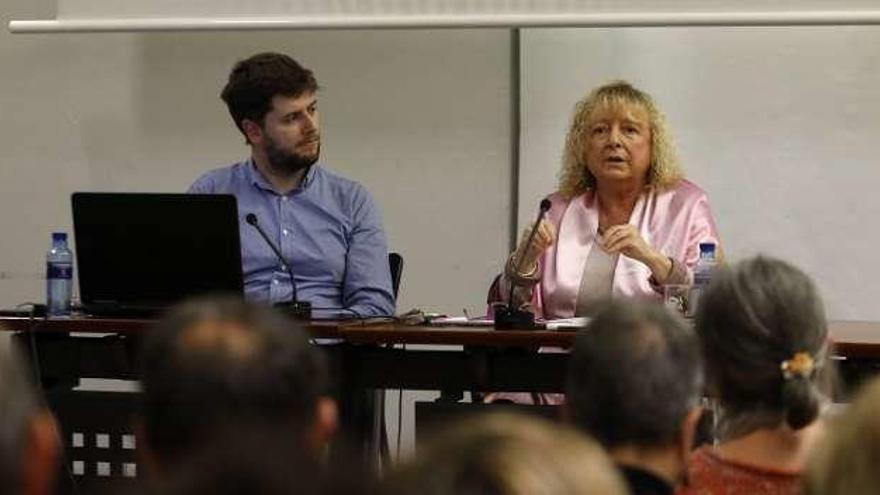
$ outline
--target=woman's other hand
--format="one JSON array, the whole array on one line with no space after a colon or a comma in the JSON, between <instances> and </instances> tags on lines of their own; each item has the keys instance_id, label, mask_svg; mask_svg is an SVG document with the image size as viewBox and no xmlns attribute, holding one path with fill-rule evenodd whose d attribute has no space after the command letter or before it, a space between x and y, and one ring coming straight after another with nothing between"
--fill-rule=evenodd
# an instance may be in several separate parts
<instances>
[{"instance_id":1,"label":"woman's other hand","mask_svg":"<svg viewBox=\"0 0 880 495\"><path fill-rule=\"evenodd\" d=\"M654 249L644 239L634 225L626 224L610 226L599 239L599 245L607 252L611 254L622 254L645 264L650 268L655 279L661 284L665 282L672 268L672 263L670 259Z\"/></svg>"}]
</instances>

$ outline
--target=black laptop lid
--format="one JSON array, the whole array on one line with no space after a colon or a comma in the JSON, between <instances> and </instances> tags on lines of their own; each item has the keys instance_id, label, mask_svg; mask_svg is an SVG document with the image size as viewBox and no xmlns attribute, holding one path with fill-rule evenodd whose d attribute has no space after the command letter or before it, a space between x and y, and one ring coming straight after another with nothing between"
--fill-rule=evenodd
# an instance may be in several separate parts
<instances>
[{"instance_id":1,"label":"black laptop lid","mask_svg":"<svg viewBox=\"0 0 880 495\"><path fill-rule=\"evenodd\" d=\"M239 230L236 199L231 195L128 193L74 193L72 197L73 217L81 300L86 308L100 306L165 307L189 296L211 292L242 292L243 288Z\"/></svg>"}]
</instances>

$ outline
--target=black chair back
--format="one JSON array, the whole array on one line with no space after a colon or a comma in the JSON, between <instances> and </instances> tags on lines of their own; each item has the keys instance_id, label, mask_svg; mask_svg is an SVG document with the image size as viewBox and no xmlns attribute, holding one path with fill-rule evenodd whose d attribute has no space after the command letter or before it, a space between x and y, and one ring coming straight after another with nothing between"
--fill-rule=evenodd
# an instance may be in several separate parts
<instances>
[{"instance_id":1,"label":"black chair back","mask_svg":"<svg viewBox=\"0 0 880 495\"><path fill-rule=\"evenodd\" d=\"M402 257L399 253L391 252L388 256L394 297L397 298L401 279L404 262Z\"/></svg>"}]
</instances>

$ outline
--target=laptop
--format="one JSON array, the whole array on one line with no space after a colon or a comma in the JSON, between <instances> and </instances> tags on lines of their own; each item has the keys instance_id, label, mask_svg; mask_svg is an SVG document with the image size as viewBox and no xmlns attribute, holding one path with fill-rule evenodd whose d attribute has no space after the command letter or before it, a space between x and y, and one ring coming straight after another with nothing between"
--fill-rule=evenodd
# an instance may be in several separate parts
<instances>
[{"instance_id":1,"label":"laptop","mask_svg":"<svg viewBox=\"0 0 880 495\"><path fill-rule=\"evenodd\" d=\"M233 195L172 194L158 193L73 193L72 198L73 222L81 302L85 312L96 316L139 317L155 316L174 304L188 297L208 293L243 293L243 284L237 203Z\"/></svg>"}]
</instances>

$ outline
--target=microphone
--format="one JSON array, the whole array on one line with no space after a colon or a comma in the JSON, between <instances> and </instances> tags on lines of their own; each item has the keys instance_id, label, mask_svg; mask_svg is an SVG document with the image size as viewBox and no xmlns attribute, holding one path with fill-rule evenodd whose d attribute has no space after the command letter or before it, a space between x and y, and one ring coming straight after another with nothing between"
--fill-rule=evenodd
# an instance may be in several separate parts
<instances>
[{"instance_id":1,"label":"microphone","mask_svg":"<svg viewBox=\"0 0 880 495\"><path fill-rule=\"evenodd\" d=\"M536 328L535 321L535 316L532 312L518 308L513 305L513 295L515 287L511 282L509 291L507 304L496 306L494 313L494 328L497 330L530 330ZM541 201L537 218L524 246L523 252L528 251L536 234L539 225L547 211L551 208L551 201L545 198ZM518 259L515 266L515 271L518 272L522 269L522 259Z\"/></svg>"},{"instance_id":2,"label":"microphone","mask_svg":"<svg viewBox=\"0 0 880 495\"><path fill-rule=\"evenodd\" d=\"M248 213L245 218L246 222L256 229L265 242L271 249L291 278L292 294L291 301L287 302L280 302L275 304L276 307L281 309L294 318L300 320L311 320L311 303L306 301L299 301L297 297L296 282L295 284L294 273L286 260L282 255L279 249L276 245L267 235L258 222L257 216L252 213Z\"/></svg>"}]
</instances>

